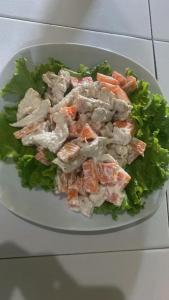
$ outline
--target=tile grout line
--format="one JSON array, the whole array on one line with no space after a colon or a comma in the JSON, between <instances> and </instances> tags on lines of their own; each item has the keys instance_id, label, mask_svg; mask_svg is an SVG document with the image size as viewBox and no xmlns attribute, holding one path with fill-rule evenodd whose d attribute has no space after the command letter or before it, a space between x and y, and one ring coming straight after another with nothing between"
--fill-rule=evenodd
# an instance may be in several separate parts
<instances>
[{"instance_id":1,"label":"tile grout line","mask_svg":"<svg viewBox=\"0 0 169 300\"><path fill-rule=\"evenodd\" d=\"M145 40L150 41L152 40L152 38L144 37L139 36L135 35L130 35L123 33L109 32L105 31L101 31L94 29L84 28L74 27L66 25L61 25L53 23L48 23L48 22L32 20L28 18L21 18L12 16L4 15L0 15L0 18L15 21L21 21L26 22L33 23L41 25L41 24L44 25L54 26L66 28L71 29L82 30L86 31L99 33L116 35L124 37L128 37ZM153 39L153 43L154 41L156 42L169 43L169 40L165 39L155 38L155 40L153 36ZM152 31L151 36L152 37L153 35L153 33ZM150 12L149 15L150 17ZM149 0L148 1L149 3Z\"/></svg>"},{"instance_id":2,"label":"tile grout line","mask_svg":"<svg viewBox=\"0 0 169 300\"><path fill-rule=\"evenodd\" d=\"M152 22L151 9L150 0L146 0L148 1L149 17L150 21L150 26L151 36L152 46L154 61L154 66L155 76L158 81L158 74L157 69L156 58L155 47L154 40L153 31Z\"/></svg>"},{"instance_id":3,"label":"tile grout line","mask_svg":"<svg viewBox=\"0 0 169 300\"><path fill-rule=\"evenodd\" d=\"M167 246L163 247L154 248L144 249L145 248L137 249L119 250L98 251L100 252L91 251L87 252L79 252L64 254L48 254L36 255L24 256L4 257L0 257L0 262L4 260L13 260L28 259L45 258L56 257L73 256L87 255L104 254L109 254L124 253L128 253L144 251L148 252L153 251L162 251L169 250L169 247Z\"/></svg>"},{"instance_id":4,"label":"tile grout line","mask_svg":"<svg viewBox=\"0 0 169 300\"><path fill-rule=\"evenodd\" d=\"M32 20L28 18L23 18L11 16L13 17L11 17L7 15L0 15L0 19L1 18L8 20L19 21L27 22L35 24L44 25L55 26L68 29L82 30L85 31L99 33L113 35L117 35L119 36L132 38L144 40L149 41L151 41L151 36L150 38L146 37L144 37L133 35L128 35L124 33L108 32L102 31L95 29L84 28L74 27L66 25L61 25L53 23L41 21Z\"/></svg>"}]
</instances>

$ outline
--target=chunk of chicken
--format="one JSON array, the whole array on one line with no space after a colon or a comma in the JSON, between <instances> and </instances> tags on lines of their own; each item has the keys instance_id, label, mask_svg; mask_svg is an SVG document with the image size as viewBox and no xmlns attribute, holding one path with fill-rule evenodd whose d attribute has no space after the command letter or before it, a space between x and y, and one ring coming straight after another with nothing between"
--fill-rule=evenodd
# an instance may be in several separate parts
<instances>
[{"instance_id":1,"label":"chunk of chicken","mask_svg":"<svg viewBox=\"0 0 169 300\"><path fill-rule=\"evenodd\" d=\"M33 128L37 130L33 130L30 134L28 130L26 133L28 134L23 135L22 138L22 144L26 146L31 145L35 144L34 143L33 138L34 135L45 132L49 130L49 121L44 122L38 123L38 127L36 124L33 124ZM20 133L23 129L24 130L25 126L24 128L20 130Z\"/></svg>"},{"instance_id":2,"label":"chunk of chicken","mask_svg":"<svg viewBox=\"0 0 169 300\"><path fill-rule=\"evenodd\" d=\"M65 71L66 70L61 70L58 75L52 72L48 72L42 75L43 80L48 86L48 90L46 94L46 97L50 99L53 104L59 103L62 99L64 96L64 94L69 86L70 82L70 76L69 72Z\"/></svg>"},{"instance_id":3,"label":"chunk of chicken","mask_svg":"<svg viewBox=\"0 0 169 300\"><path fill-rule=\"evenodd\" d=\"M86 158L95 157L101 156L106 150L106 146L109 142L107 138L103 137L97 137L96 139L89 143L81 143L77 142L79 145L81 149L81 154L85 156Z\"/></svg>"},{"instance_id":4,"label":"chunk of chicken","mask_svg":"<svg viewBox=\"0 0 169 300\"><path fill-rule=\"evenodd\" d=\"M50 132L44 132L37 134L33 136L32 137L33 142L35 145L39 145L43 147L44 148L48 149L55 154L62 145L67 138L69 134L69 132L67 124L64 120L63 116L61 114L59 118L58 118L55 130L54 130Z\"/></svg>"},{"instance_id":5,"label":"chunk of chicken","mask_svg":"<svg viewBox=\"0 0 169 300\"><path fill-rule=\"evenodd\" d=\"M72 172L80 167L82 164L86 159L86 157L85 156L81 156L79 157L74 160L68 162L64 162L57 158L53 160L53 163L59 166L64 173L68 173Z\"/></svg>"},{"instance_id":6,"label":"chunk of chicken","mask_svg":"<svg viewBox=\"0 0 169 300\"><path fill-rule=\"evenodd\" d=\"M89 195L89 199L90 199L94 206L95 207L99 207L105 202L107 198L106 191L106 187L100 185L99 188L99 189L98 193L93 193Z\"/></svg>"},{"instance_id":7,"label":"chunk of chicken","mask_svg":"<svg viewBox=\"0 0 169 300\"><path fill-rule=\"evenodd\" d=\"M17 117L17 121L18 121L25 117L25 116L30 114L36 109L40 106L42 100L40 94L32 88L29 88L26 93L24 97L20 102L18 106Z\"/></svg>"},{"instance_id":8,"label":"chunk of chicken","mask_svg":"<svg viewBox=\"0 0 169 300\"><path fill-rule=\"evenodd\" d=\"M22 127L29 126L31 124L40 122L44 121L47 116L49 109L51 105L49 99L41 101L41 102L38 108L37 108L30 114L26 116L22 119L21 119L15 123L11 124L11 126L16 127Z\"/></svg>"},{"instance_id":9,"label":"chunk of chicken","mask_svg":"<svg viewBox=\"0 0 169 300\"><path fill-rule=\"evenodd\" d=\"M117 121L113 123L114 128L113 130L112 143L116 144L125 145L129 144L130 140L131 142L132 135L134 128L134 124L129 121L125 120L127 121Z\"/></svg>"},{"instance_id":10,"label":"chunk of chicken","mask_svg":"<svg viewBox=\"0 0 169 300\"><path fill-rule=\"evenodd\" d=\"M114 144L110 144L109 146L108 144L107 150L109 154L115 158L119 164L119 165L123 167L127 164L128 154L128 145L122 145Z\"/></svg>"},{"instance_id":11,"label":"chunk of chicken","mask_svg":"<svg viewBox=\"0 0 169 300\"><path fill-rule=\"evenodd\" d=\"M116 99L118 100L115 100L114 105L114 113L115 111L114 118L116 120L126 120L130 114L131 112L132 106L126 101L120 99Z\"/></svg>"},{"instance_id":12,"label":"chunk of chicken","mask_svg":"<svg viewBox=\"0 0 169 300\"><path fill-rule=\"evenodd\" d=\"M131 141L131 143L129 145L127 161L128 164L131 164L137 157L141 155L142 156L144 156L144 152L146 148L146 144L142 141L136 138L133 138Z\"/></svg>"},{"instance_id":13,"label":"chunk of chicken","mask_svg":"<svg viewBox=\"0 0 169 300\"><path fill-rule=\"evenodd\" d=\"M93 214L94 206L93 202L91 201L90 200L88 197L83 196L79 196L80 208L80 212L85 216L89 217Z\"/></svg>"},{"instance_id":14,"label":"chunk of chicken","mask_svg":"<svg viewBox=\"0 0 169 300\"><path fill-rule=\"evenodd\" d=\"M72 105L75 100L78 96L80 94L81 94L84 89L84 86L80 85L70 91L60 102L52 107L52 111L53 113L57 111L61 111L59 110L63 107Z\"/></svg>"},{"instance_id":15,"label":"chunk of chicken","mask_svg":"<svg viewBox=\"0 0 169 300\"><path fill-rule=\"evenodd\" d=\"M100 132L102 136L110 138L113 137L113 124L110 122L108 123L104 126L101 128Z\"/></svg>"},{"instance_id":16,"label":"chunk of chicken","mask_svg":"<svg viewBox=\"0 0 169 300\"><path fill-rule=\"evenodd\" d=\"M113 109L113 103L110 104L103 101L99 99L90 98L83 96L79 94L75 101L75 105L77 106L77 110L81 113L91 112L92 111L96 108L100 107L104 108L109 111Z\"/></svg>"},{"instance_id":17,"label":"chunk of chicken","mask_svg":"<svg viewBox=\"0 0 169 300\"><path fill-rule=\"evenodd\" d=\"M106 109L102 107L100 107L96 108L93 112L92 117L91 115L91 120L94 122L110 122L108 121L112 120L113 114L115 114L111 111L107 110Z\"/></svg>"},{"instance_id":18,"label":"chunk of chicken","mask_svg":"<svg viewBox=\"0 0 169 300\"><path fill-rule=\"evenodd\" d=\"M68 173L72 172L80 167L84 161L88 158L90 158L100 156L105 152L107 143L109 142L106 138L102 137L97 137L95 140L89 143L84 143L82 142L78 139L72 141L75 143L80 147L80 151L78 157L75 158L77 159L68 162L64 162L57 158L53 160L53 163L57 164L62 170L63 172Z\"/></svg>"},{"instance_id":19,"label":"chunk of chicken","mask_svg":"<svg viewBox=\"0 0 169 300\"><path fill-rule=\"evenodd\" d=\"M123 202L124 196L125 194L119 189L118 185L114 185L112 186L108 185L107 187L106 185L107 195L107 201L115 205L116 206L121 206L122 202Z\"/></svg>"}]
</instances>

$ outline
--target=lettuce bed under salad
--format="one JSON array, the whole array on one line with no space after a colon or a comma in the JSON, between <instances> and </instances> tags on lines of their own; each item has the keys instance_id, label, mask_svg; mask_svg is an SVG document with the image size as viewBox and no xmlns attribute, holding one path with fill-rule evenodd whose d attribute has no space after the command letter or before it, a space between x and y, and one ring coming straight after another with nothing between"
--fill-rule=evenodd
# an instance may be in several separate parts
<instances>
[{"instance_id":1,"label":"lettuce bed under salad","mask_svg":"<svg viewBox=\"0 0 169 300\"><path fill-rule=\"evenodd\" d=\"M126 211L130 214L137 214L144 206L142 198L145 197L155 190L162 186L169 177L169 107L162 95L154 94L149 90L149 85L147 82L138 80L138 88L129 96L133 106L132 113L132 117L136 125L136 132L135 136L145 142L147 145L144 157L139 157L130 165L126 166L126 171L130 174L132 178L126 189L126 196L120 207L114 206L113 204L106 202L100 207L95 209L95 213L100 214L111 214L114 219L120 214ZM57 170L57 166L53 164L46 166L42 164L34 158L36 151L35 147L27 147L22 145L21 141L16 139L13 134L17 130L8 124L15 122L18 101L24 96L27 89L31 87L38 91L43 96L46 90L47 86L42 80L42 74L48 71L58 73L61 68L67 68L63 63L52 58L50 58L46 64L42 64L37 66L31 71L27 68L26 59L22 58L16 61L16 70L12 78L1 91L1 95L7 103L0 115L0 160L5 161L12 160L15 164L23 186L30 188L41 188L45 190L54 190L54 180ZM71 70L72 75L78 77L91 76L95 81L97 72L108 75L112 75L112 66L106 61L92 68L82 65L79 66L78 70L74 71ZM47 159L53 161L53 154L47 150L46 154ZM12 103L6 100L10 94L15 96ZM129 68L126 72L135 76Z\"/></svg>"}]
</instances>

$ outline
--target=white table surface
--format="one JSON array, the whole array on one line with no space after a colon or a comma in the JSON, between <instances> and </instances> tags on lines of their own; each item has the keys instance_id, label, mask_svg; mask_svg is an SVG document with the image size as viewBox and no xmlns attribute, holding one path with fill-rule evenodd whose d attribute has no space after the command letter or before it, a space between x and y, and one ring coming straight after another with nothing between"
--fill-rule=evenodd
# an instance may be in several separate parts
<instances>
[{"instance_id":1,"label":"white table surface","mask_svg":"<svg viewBox=\"0 0 169 300\"><path fill-rule=\"evenodd\" d=\"M118 232L111 232L98 235L73 235L49 231L28 223L12 214L0 204L0 299L7 300L32 300L75 299L94 299L139 300L143 299L162 300L167 300L169 293L168 281L169 275L169 234L166 199L164 199L158 211L153 217L141 224ZM0 4L0 38L1 42L0 51L0 71L13 54L22 47L42 42L74 42L94 45L104 47L126 55L141 63L154 73L154 63L150 27L148 0L129 0L126 5L116 0L98 1L94 0L89 1L41 0L37 1L15 0L5 0ZM168 40L169 33L167 25L167 13L168 1L150 0L152 28L155 39ZM169 91L167 79L169 64L169 43L155 42L155 52L158 77L165 95L169 97ZM59 24L67 27L40 24L36 22ZM130 38L122 35L141 37L146 39ZM61 254L58 256L43 257L48 254ZM21 20L28 19L32 22L13 20L17 18ZM81 28L86 30L73 29L66 26ZM92 254L83 254L89 252L96 252ZM67 10L63 10L66 4ZM99 33L100 30L107 33ZM30 257L33 255L42 257Z\"/></svg>"},{"instance_id":2,"label":"white table surface","mask_svg":"<svg viewBox=\"0 0 169 300\"><path fill-rule=\"evenodd\" d=\"M2 300L65 300L69 299L80 300L135 300L169 300L169 288L168 284L169 272L169 250L154 251L141 251L133 252L81 255L75 255L26 259L0 260L0 295Z\"/></svg>"},{"instance_id":3,"label":"white table surface","mask_svg":"<svg viewBox=\"0 0 169 300\"><path fill-rule=\"evenodd\" d=\"M13 18L32 20L33 21L59 25L93 30L135 36L140 37L151 38L149 17L148 0L127 0L127 3L123 2L123 4L117 0L40 0L6 0L2 0L0 6L0 15Z\"/></svg>"}]
</instances>

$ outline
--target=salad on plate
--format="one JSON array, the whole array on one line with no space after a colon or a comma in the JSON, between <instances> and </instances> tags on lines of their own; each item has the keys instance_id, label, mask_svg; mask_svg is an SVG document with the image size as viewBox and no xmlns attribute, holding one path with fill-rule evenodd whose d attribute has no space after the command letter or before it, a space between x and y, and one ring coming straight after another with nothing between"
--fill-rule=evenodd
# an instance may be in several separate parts
<instances>
[{"instance_id":1,"label":"salad on plate","mask_svg":"<svg viewBox=\"0 0 169 300\"><path fill-rule=\"evenodd\" d=\"M68 207L74 211L89 217L94 213L103 214L111 214L113 218L124 212L131 214L137 214L146 204L146 196L163 185L169 176L169 108L163 96L151 93L148 83L138 79L131 69L126 69L124 74L120 74L117 70L113 70L110 64L106 61L96 66L90 68L81 64L77 70L72 70L59 61L51 57L47 63L36 66L32 71L28 69L25 58L21 58L16 61L16 70L12 78L1 91L2 96L6 102L4 109L0 114L0 159L4 161L12 160L15 164L24 187L33 188L41 188L56 193L66 193ZM11 93L13 96L9 103L8 97Z\"/></svg>"}]
</instances>

